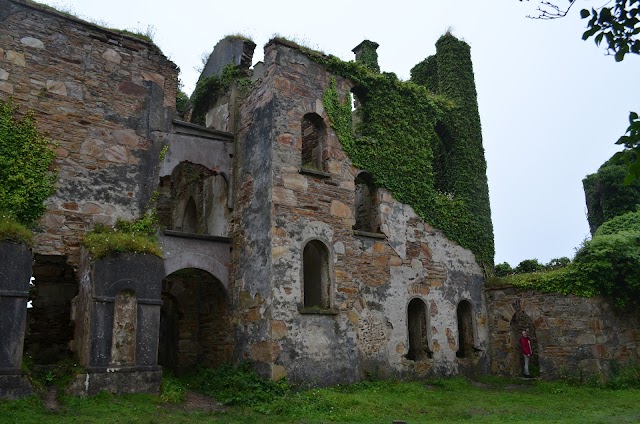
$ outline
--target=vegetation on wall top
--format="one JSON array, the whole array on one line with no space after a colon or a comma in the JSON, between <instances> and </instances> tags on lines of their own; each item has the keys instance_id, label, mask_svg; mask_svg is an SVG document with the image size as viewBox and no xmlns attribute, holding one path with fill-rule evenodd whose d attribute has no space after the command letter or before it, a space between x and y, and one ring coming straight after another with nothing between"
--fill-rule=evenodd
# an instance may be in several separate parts
<instances>
[{"instance_id":1,"label":"vegetation on wall top","mask_svg":"<svg viewBox=\"0 0 640 424\"><path fill-rule=\"evenodd\" d=\"M219 96L225 92L231 85L234 81L240 87L248 86L251 82L244 71L239 66L229 65L223 69L222 75L213 75L199 79L191 96L192 113L191 118L191 122L201 125L205 125L205 115L214 105Z\"/></svg>"},{"instance_id":2,"label":"vegetation on wall top","mask_svg":"<svg viewBox=\"0 0 640 424\"><path fill-rule=\"evenodd\" d=\"M56 153L49 147L49 142L41 132L37 129L33 111L28 111L21 119L18 114L18 109L12 99L4 100L0 99L0 182L0 209L5 222L12 220L24 226L30 226L44 213L45 209L44 201L54 192L54 185L56 178L56 173L50 170Z\"/></svg>"},{"instance_id":3,"label":"vegetation on wall top","mask_svg":"<svg viewBox=\"0 0 640 424\"><path fill-rule=\"evenodd\" d=\"M486 169L481 139L479 118L468 45L447 33L438 42L437 62L441 72L448 77L441 77L437 92L413 81L400 81L392 72L379 74L358 63L342 61L332 56L309 56L326 66L329 71L352 81L360 105L356 111L359 123L354 132L350 98L341 99L333 80L324 95L325 109L345 151L355 166L370 172L376 185L390 190L398 201L411 205L418 215L431 225L443 231L446 236L472 251L479 263L492 267L494 254L493 231L490 215Z\"/></svg>"}]
</instances>

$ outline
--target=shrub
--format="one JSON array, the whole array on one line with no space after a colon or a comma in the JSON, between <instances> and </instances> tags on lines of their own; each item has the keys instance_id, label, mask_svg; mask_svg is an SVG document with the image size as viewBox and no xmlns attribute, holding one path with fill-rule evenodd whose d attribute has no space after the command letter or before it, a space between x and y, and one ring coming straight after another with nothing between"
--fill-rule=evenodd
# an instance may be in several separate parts
<instances>
[{"instance_id":1,"label":"shrub","mask_svg":"<svg viewBox=\"0 0 640 424\"><path fill-rule=\"evenodd\" d=\"M227 405L249 405L259 402L268 402L285 395L291 390L285 380L274 381L260 377L254 371L250 363L246 362L236 366L224 365L214 369L208 368L201 368L188 379L189 386L195 390L210 396Z\"/></svg>"},{"instance_id":2,"label":"shrub","mask_svg":"<svg viewBox=\"0 0 640 424\"><path fill-rule=\"evenodd\" d=\"M571 262L571 260L567 257L561 257L559 258L555 258L550 260L545 266L545 268L550 270L562 268L567 267Z\"/></svg>"}]
</instances>

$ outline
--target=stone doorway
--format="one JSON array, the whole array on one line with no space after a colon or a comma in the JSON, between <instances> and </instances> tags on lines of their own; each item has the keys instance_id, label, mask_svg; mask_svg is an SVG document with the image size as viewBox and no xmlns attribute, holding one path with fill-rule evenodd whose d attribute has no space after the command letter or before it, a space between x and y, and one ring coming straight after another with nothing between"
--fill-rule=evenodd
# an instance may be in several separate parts
<instances>
[{"instance_id":1,"label":"stone doorway","mask_svg":"<svg viewBox=\"0 0 640 424\"><path fill-rule=\"evenodd\" d=\"M194 370L197 366L214 367L230 362L233 349L233 337L229 309L228 297L224 288L220 281L208 272L193 267L174 272L165 278L162 285L162 296L163 304L161 310L158 364L171 370L179 376Z\"/></svg>"},{"instance_id":2,"label":"stone doorway","mask_svg":"<svg viewBox=\"0 0 640 424\"><path fill-rule=\"evenodd\" d=\"M530 338L532 350L532 354L529 365L530 374L538 377L540 368L539 361L538 346L535 328L533 321L525 312L520 310L515 313L512 318L510 324L510 338L507 345L511 347L509 355L509 362L512 375L518 376L523 375L524 359L519 342L522 330L527 330Z\"/></svg>"}]
</instances>

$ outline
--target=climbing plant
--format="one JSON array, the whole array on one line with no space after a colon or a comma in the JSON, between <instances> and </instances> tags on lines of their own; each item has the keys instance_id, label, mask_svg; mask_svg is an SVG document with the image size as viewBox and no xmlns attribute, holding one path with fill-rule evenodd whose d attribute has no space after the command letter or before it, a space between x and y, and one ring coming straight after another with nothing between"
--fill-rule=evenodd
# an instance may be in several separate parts
<instances>
[{"instance_id":1,"label":"climbing plant","mask_svg":"<svg viewBox=\"0 0 640 424\"><path fill-rule=\"evenodd\" d=\"M44 200L53 193L56 174L50 170L56 153L49 147L49 142L43 134L37 129L33 111L28 111L21 119L18 115L18 109L11 99L5 100L0 100L0 207L3 211L4 216L12 216L18 223L28 226L35 222L45 211Z\"/></svg>"},{"instance_id":2,"label":"climbing plant","mask_svg":"<svg viewBox=\"0 0 640 424\"><path fill-rule=\"evenodd\" d=\"M356 167L369 170L376 185L390 190L398 201L411 205L420 217L475 254L478 261L492 268L494 255L493 232L490 215L485 163L481 140L480 126L468 46L447 33L439 40L438 61L439 71L452 73L451 80L439 80L437 91L413 81L400 81L394 74L373 72L369 67L353 62L344 62L332 56L310 56L315 60L323 64L334 74L347 78L355 84L354 92L358 97L358 128L353 129L351 104L350 98L341 98L334 78L324 93L323 102L331 123L345 151ZM461 67L461 60L465 71L457 72L456 67Z\"/></svg>"},{"instance_id":3,"label":"climbing plant","mask_svg":"<svg viewBox=\"0 0 640 424\"><path fill-rule=\"evenodd\" d=\"M191 121L201 125L205 123L205 115L215 104L216 99L235 82L239 87L247 87L251 82L244 71L240 67L233 65L228 65L223 70L220 76L216 74L202 78L198 81L191 97L192 111Z\"/></svg>"}]
</instances>

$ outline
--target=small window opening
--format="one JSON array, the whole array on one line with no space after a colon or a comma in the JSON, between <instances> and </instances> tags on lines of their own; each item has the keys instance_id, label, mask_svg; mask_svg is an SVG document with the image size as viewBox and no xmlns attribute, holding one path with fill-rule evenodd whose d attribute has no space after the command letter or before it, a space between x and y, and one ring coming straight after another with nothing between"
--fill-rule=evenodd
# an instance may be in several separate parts
<instances>
[{"instance_id":1,"label":"small window opening","mask_svg":"<svg viewBox=\"0 0 640 424\"><path fill-rule=\"evenodd\" d=\"M323 155L324 133L325 126L321 117L314 113L304 115L301 126L302 140L302 167L323 171Z\"/></svg>"},{"instance_id":2,"label":"small window opening","mask_svg":"<svg viewBox=\"0 0 640 424\"><path fill-rule=\"evenodd\" d=\"M432 352L429 347L428 340L428 321L427 308L424 302L419 299L413 299L409 302L408 309L408 324L409 350L406 356L407 359L417 361L428 358L432 358Z\"/></svg>"},{"instance_id":3,"label":"small window opening","mask_svg":"<svg viewBox=\"0 0 640 424\"><path fill-rule=\"evenodd\" d=\"M303 272L304 308L317 308L330 309L330 286L329 263L329 253L327 247L321 242L317 240L312 240L304 246L303 257Z\"/></svg>"},{"instance_id":4,"label":"small window opening","mask_svg":"<svg viewBox=\"0 0 640 424\"><path fill-rule=\"evenodd\" d=\"M196 204L194 198L190 197L186 204L182 222L182 231L190 233L196 233L197 229L198 217Z\"/></svg>"},{"instance_id":5,"label":"small window opening","mask_svg":"<svg viewBox=\"0 0 640 424\"><path fill-rule=\"evenodd\" d=\"M379 232L379 226L377 210L378 203L377 194L377 190L373 182L371 175L365 172L361 172L355 180L355 221L354 230L366 232Z\"/></svg>"},{"instance_id":6,"label":"small window opening","mask_svg":"<svg viewBox=\"0 0 640 424\"><path fill-rule=\"evenodd\" d=\"M462 358L471 357L475 351L474 347L475 343L474 338L472 316L472 308L469 301L463 300L458 305L457 309L458 331L458 350L456 354L457 357Z\"/></svg>"}]
</instances>

